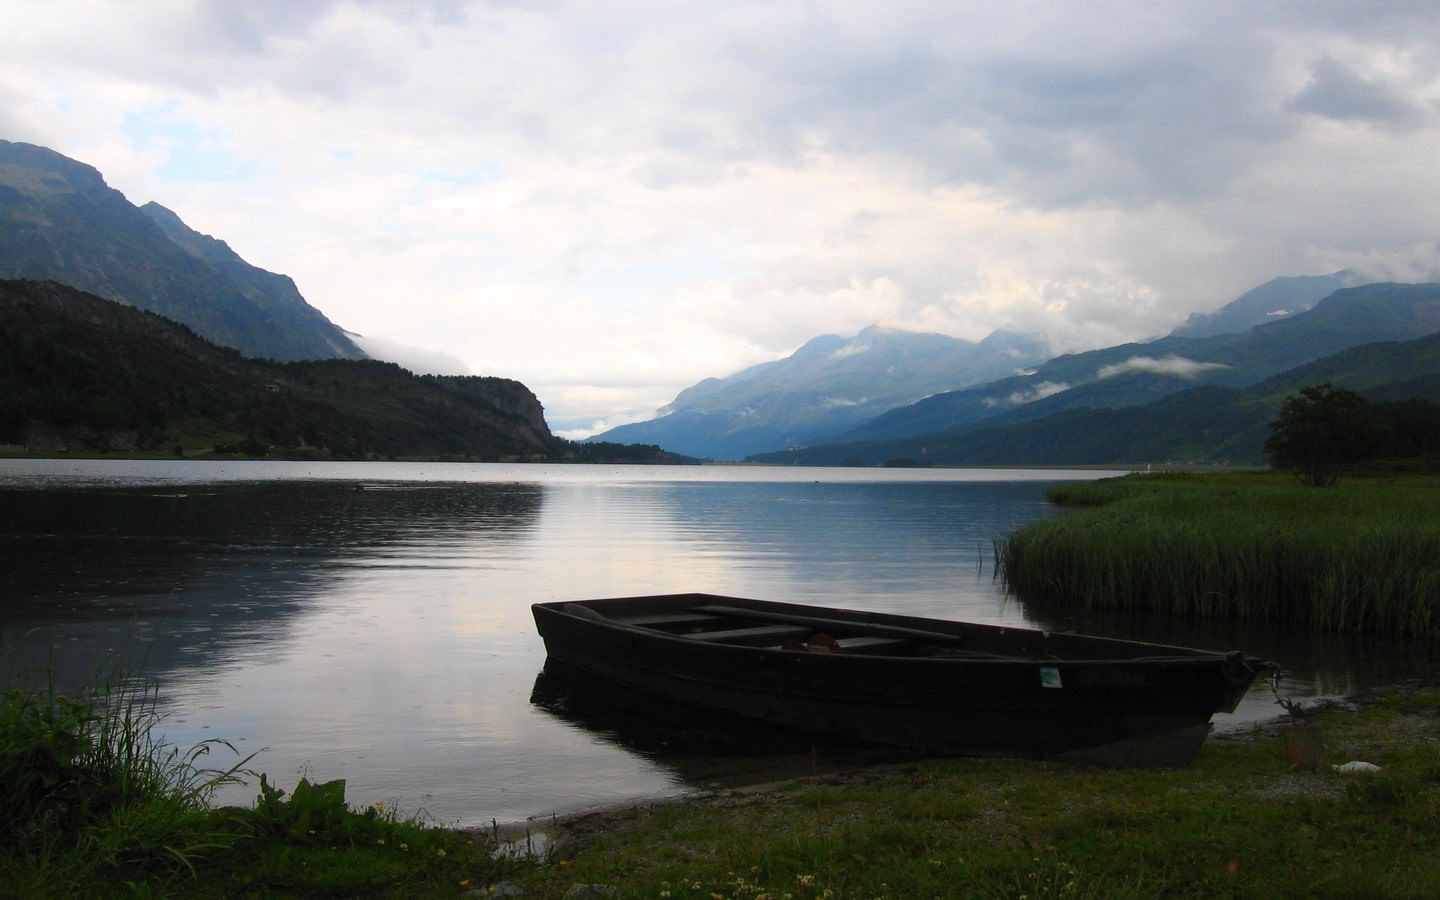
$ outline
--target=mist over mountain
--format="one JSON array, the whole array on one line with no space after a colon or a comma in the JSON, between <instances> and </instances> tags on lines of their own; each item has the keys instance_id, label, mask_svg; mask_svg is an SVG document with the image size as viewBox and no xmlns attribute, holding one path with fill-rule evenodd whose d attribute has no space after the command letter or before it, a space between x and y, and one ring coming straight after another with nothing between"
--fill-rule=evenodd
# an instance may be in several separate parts
<instances>
[{"instance_id":1,"label":"mist over mountain","mask_svg":"<svg viewBox=\"0 0 1440 900\"><path fill-rule=\"evenodd\" d=\"M965 390L936 395L907 407L892 410L842 436L838 442L884 441L988 424L1013 424L1076 409L1106 409L1147 404L1179 391L1203 385L1243 388L1286 370L1352 347L1374 342L1412 339L1440 330L1440 284L1405 285L1386 283L1344 289L1333 293L1307 311L1237 333L1194 338L1170 337L1057 357L1025 374Z\"/></svg>"},{"instance_id":2,"label":"mist over mountain","mask_svg":"<svg viewBox=\"0 0 1440 900\"><path fill-rule=\"evenodd\" d=\"M1276 278L1249 291L1212 313L1194 313L1183 323L1171 332L1170 336L1196 338L1243 332L1255 326L1283 319L1309 310L1318 302L1338 290L1361 285L1372 281L1349 269L1319 276L1286 276Z\"/></svg>"},{"instance_id":3,"label":"mist over mountain","mask_svg":"<svg viewBox=\"0 0 1440 900\"><path fill-rule=\"evenodd\" d=\"M850 340L833 335L816 338L785 359L750 368L729 377L707 379L681 392L659 418L611 430L603 439L655 444L693 457L803 460L814 456L803 448L839 444L875 444L957 431L1007 427L1065 413L1141 407L1199 387L1243 389L1297 366L1364 344L1413 339L1440 329L1440 286L1385 283L1350 286L1363 277L1348 270L1321 276L1278 278L1252 289L1213 313L1195 316L1167 337L1045 359L1041 342L1000 331L976 345L939 335L924 335L870 328ZM867 463L884 461L865 453Z\"/></svg>"},{"instance_id":4,"label":"mist over mountain","mask_svg":"<svg viewBox=\"0 0 1440 900\"><path fill-rule=\"evenodd\" d=\"M138 208L106 183L98 170L43 147L0 140L0 278L52 280L183 323L206 338L252 357L283 361L366 357L345 332L306 302L290 278L251 266L222 241L191 230L175 213L153 202Z\"/></svg>"},{"instance_id":5,"label":"mist over mountain","mask_svg":"<svg viewBox=\"0 0 1440 900\"><path fill-rule=\"evenodd\" d=\"M1171 338L1057 358L1027 376L932 398L885 415L832 444L754 456L755 461L818 465L872 465L899 458L932 465L1015 464L1126 464L1173 460L1263 464L1263 441L1283 398L1309 385L1329 381L1382 401L1440 400L1440 284L1376 284L1336 291L1307 311L1237 334L1200 338Z\"/></svg>"},{"instance_id":6,"label":"mist over mountain","mask_svg":"<svg viewBox=\"0 0 1440 900\"><path fill-rule=\"evenodd\" d=\"M1026 369L1049 357L1046 345L1038 339L1000 330L977 343L937 334L919 333L871 326L850 339L832 334L815 338L784 359L751 367L728 377L707 379L680 392L655 420L617 427L590 440L659 445L673 452L701 458L738 459L754 453L818 441L846 431L886 411L935 393L988 381Z\"/></svg>"}]
</instances>

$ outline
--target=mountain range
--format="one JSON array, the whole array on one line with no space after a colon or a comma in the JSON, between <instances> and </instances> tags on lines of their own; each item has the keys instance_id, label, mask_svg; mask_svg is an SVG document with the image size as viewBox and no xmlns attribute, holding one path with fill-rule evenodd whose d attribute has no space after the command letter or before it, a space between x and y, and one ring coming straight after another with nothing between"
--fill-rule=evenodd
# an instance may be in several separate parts
<instances>
[{"instance_id":1,"label":"mountain range","mask_svg":"<svg viewBox=\"0 0 1440 900\"><path fill-rule=\"evenodd\" d=\"M551 436L538 400L525 385L505 378L416 376L392 364L370 360L346 333L305 301L291 278L251 266L222 241L197 232L159 203L134 206L93 168L43 147L0 140L0 453L47 454L62 452L268 456L338 459L393 458L577 461L677 462L654 447L580 446Z\"/></svg>"},{"instance_id":2,"label":"mountain range","mask_svg":"<svg viewBox=\"0 0 1440 900\"><path fill-rule=\"evenodd\" d=\"M988 382L1024 370L1049 358L1048 347L1041 339L999 330L977 343L938 334L910 332L871 326L850 339L831 334L815 338L784 359L751 367L725 378L709 378L683 391L654 420L617 427L591 440L653 444L689 456L732 460L778 448L804 445L848 431L885 412L939 392Z\"/></svg>"},{"instance_id":3,"label":"mountain range","mask_svg":"<svg viewBox=\"0 0 1440 900\"><path fill-rule=\"evenodd\" d=\"M1440 285L1376 284L1336 291L1308 310L1240 332L1203 337L1169 337L1057 357L1027 373L963 391L947 392L887 413L839 437L838 441L883 440L916 436L981 423L1012 424L1075 409L1100 409L1142 405L1195 386L1245 387L1292 368L1361 344L1416 338L1440 330Z\"/></svg>"},{"instance_id":4,"label":"mountain range","mask_svg":"<svg viewBox=\"0 0 1440 900\"><path fill-rule=\"evenodd\" d=\"M1329 382L1379 400L1440 399L1440 284L1409 285L1382 283L1335 291L1309 310L1238 333L1199 338L1170 338L1056 358L1029 375L934 397L884 415L828 444L758 455L751 460L795 464L876 464L897 460L934 465L1021 464L1048 465L1192 461L1261 464L1268 426L1286 397L1307 385Z\"/></svg>"},{"instance_id":5,"label":"mountain range","mask_svg":"<svg viewBox=\"0 0 1440 900\"><path fill-rule=\"evenodd\" d=\"M1220 401L1291 370L1357 346L1418 338L1440 330L1440 285L1366 284L1360 274L1347 270L1321 276L1281 277L1254 288L1212 313L1194 315L1164 338L1049 358L1042 341L1000 331L976 345L944 336L871 328L848 340L834 335L814 339L788 358L701 382L681 392L656 419L612 429L597 439L649 442L692 457L773 462L877 464L895 458L936 463L942 436L945 461L1005 463L1006 447L1025 447L1026 461L1102 463L1179 458L1227 459L1261 462L1265 427L1244 416L1243 434L1217 438L1178 437L1140 442L1098 436L1085 447L1077 423L1126 422L1112 411L1162 404L1154 411L1164 419L1185 403L1166 399L1207 387L1217 390L1189 396L1188 402L1209 398L1196 412L1193 434L1217 431L1230 417ZM1278 407L1279 398L1271 397L1260 406ZM962 451L960 433L973 433Z\"/></svg>"},{"instance_id":6,"label":"mountain range","mask_svg":"<svg viewBox=\"0 0 1440 900\"><path fill-rule=\"evenodd\" d=\"M96 169L39 146L0 140L0 278L52 280L183 323L203 337L252 357L287 361L307 359L366 359L349 335L306 302L290 277L262 270L244 261L226 243L188 228L175 213L153 202L136 208L123 194L109 187Z\"/></svg>"},{"instance_id":7,"label":"mountain range","mask_svg":"<svg viewBox=\"0 0 1440 900\"><path fill-rule=\"evenodd\" d=\"M1374 281L1350 270L1344 270L1327 275L1279 277L1252 289L1213 313L1194 313L1183 323L1171 332L1170 336L1196 338L1243 332L1257 325L1280 320L1308 310L1321 300L1340 289L1358 286Z\"/></svg>"},{"instance_id":8,"label":"mountain range","mask_svg":"<svg viewBox=\"0 0 1440 900\"><path fill-rule=\"evenodd\" d=\"M610 430L582 445L556 446L529 389L503 379L417 379L397 367L369 362L348 334L307 303L290 278L251 266L222 241L199 233L158 203L135 207L93 168L42 147L0 140L0 279L9 279L1 376L11 393L0 399L0 444L27 430L43 444L72 442L104 449L185 432L187 416L219 434L270 435L287 452L357 455L496 456L650 460L690 457L796 463L1039 464L1115 463L1183 459L1261 462L1266 425L1286 393L1322 379L1384 399L1435 398L1440 376L1432 334L1440 330L1440 285L1367 284L1356 272L1274 279L1211 313L1197 314L1163 338L1052 358L1043 340L1002 330L978 342L871 326L852 338L830 335L812 339L790 356L682 390L655 419ZM154 367L136 359L145 340L174 349L179 339L159 326L115 316L82 291L178 322L214 345ZM103 322L129 356L114 356L89 328ZM222 384L199 377L208 366L231 381ZM267 360L310 369L275 369Z\"/></svg>"}]
</instances>

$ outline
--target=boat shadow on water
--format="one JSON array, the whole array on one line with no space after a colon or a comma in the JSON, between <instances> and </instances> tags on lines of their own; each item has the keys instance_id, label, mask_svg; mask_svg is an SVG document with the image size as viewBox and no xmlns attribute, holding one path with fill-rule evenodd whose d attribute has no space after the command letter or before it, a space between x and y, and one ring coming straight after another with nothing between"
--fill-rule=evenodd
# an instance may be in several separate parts
<instances>
[{"instance_id":1,"label":"boat shadow on water","mask_svg":"<svg viewBox=\"0 0 1440 900\"><path fill-rule=\"evenodd\" d=\"M901 764L922 758L921 754L897 748L881 747L805 734L727 714L657 700L653 695L597 680L554 660L548 660L534 682L530 703L562 723L660 766L686 784L695 787L731 787L881 765Z\"/></svg>"},{"instance_id":2,"label":"boat shadow on water","mask_svg":"<svg viewBox=\"0 0 1440 900\"><path fill-rule=\"evenodd\" d=\"M536 679L530 702L560 719L596 735L610 739L648 757L689 756L716 754L759 757L810 752L818 747L814 740L803 734L725 714L657 700L654 696L613 684L601 684L577 670L550 659ZM845 749L843 745L827 742L827 750Z\"/></svg>"},{"instance_id":3,"label":"boat shadow on water","mask_svg":"<svg viewBox=\"0 0 1440 900\"><path fill-rule=\"evenodd\" d=\"M880 747L800 733L722 713L658 701L656 697L615 684L602 683L560 662L549 660L535 680L529 703L572 728L662 767L687 785L705 788L740 786L872 766L897 765L919 759L923 755L894 747Z\"/></svg>"}]
</instances>

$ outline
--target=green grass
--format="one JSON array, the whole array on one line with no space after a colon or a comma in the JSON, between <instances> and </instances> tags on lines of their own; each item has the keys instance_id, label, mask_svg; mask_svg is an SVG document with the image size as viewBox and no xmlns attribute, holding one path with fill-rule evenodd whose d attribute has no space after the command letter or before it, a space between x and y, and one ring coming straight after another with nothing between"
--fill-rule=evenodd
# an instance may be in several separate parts
<instances>
[{"instance_id":1,"label":"green grass","mask_svg":"<svg viewBox=\"0 0 1440 900\"><path fill-rule=\"evenodd\" d=\"M1358 712L1333 711L1311 717L1325 733L1333 761L1361 758L1383 766L1379 774L1341 775L1329 767L1295 771L1285 761L1280 728L1210 742L1195 765L1170 771L1111 771L1015 760L954 760L803 781L761 794L734 794L605 814L573 825L570 845L524 883L534 897L561 897L574 884L607 884L618 897L728 898L1129 897L1427 897L1440 895L1440 762L1435 752L1437 692L1431 690Z\"/></svg>"},{"instance_id":2,"label":"green grass","mask_svg":"<svg viewBox=\"0 0 1440 900\"><path fill-rule=\"evenodd\" d=\"M218 787L254 776L238 764L219 771L202 765L213 750L229 746L210 741L182 751L159 740L156 686L140 679L118 677L75 698L46 687L13 689L0 696L0 897L380 897L457 896L474 887L484 888L532 863L498 854L495 839L433 826L376 805L359 811L346 804L343 781L314 784L303 778L288 794L260 776L259 795L252 809L214 808L208 803Z\"/></svg>"},{"instance_id":3,"label":"green grass","mask_svg":"<svg viewBox=\"0 0 1440 900\"><path fill-rule=\"evenodd\" d=\"M48 689L7 691L0 706L0 842L10 849L3 881L28 886L24 893L38 895L65 890L68 881L92 879L100 871L127 869L135 860L153 859L157 873L167 876L191 868L198 857L233 846L237 837L221 823L213 822L206 802L214 789L238 777L238 767L219 772L201 765L215 744L206 742L183 752L157 741L153 727L158 723L153 685L118 677L100 689L72 699Z\"/></svg>"},{"instance_id":4,"label":"green grass","mask_svg":"<svg viewBox=\"0 0 1440 900\"><path fill-rule=\"evenodd\" d=\"M1279 621L1322 632L1365 632L1403 638L1433 639L1440 635L1440 478L1417 476L1388 479L1351 479L1329 489L1304 488L1279 473L1232 473L1221 475L1136 475L1055 489L1051 500L1074 508L1064 515L1022 528L996 546L1005 583L1021 597L1086 609L1156 610L1181 615Z\"/></svg>"}]
</instances>

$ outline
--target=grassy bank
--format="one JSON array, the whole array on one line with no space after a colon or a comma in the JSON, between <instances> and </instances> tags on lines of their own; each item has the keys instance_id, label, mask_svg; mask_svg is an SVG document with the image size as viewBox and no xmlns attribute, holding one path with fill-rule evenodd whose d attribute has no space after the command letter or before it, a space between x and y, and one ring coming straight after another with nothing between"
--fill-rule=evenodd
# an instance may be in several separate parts
<instances>
[{"instance_id":1,"label":"grassy bank","mask_svg":"<svg viewBox=\"0 0 1440 900\"><path fill-rule=\"evenodd\" d=\"M1067 606L1159 611L1192 616L1238 617L1291 623L1314 631L1371 633L1429 640L1440 638L1440 479L1432 475L1347 480L1329 489L1304 488L1282 473L1238 472L1221 474L1136 475L1055 489L1050 499L1074 509L1061 516L1020 529L997 547L1003 577L1016 594Z\"/></svg>"},{"instance_id":2,"label":"grassy bank","mask_svg":"<svg viewBox=\"0 0 1440 900\"><path fill-rule=\"evenodd\" d=\"M340 782L299 784L286 794L262 779L254 807L214 809L205 804L210 787L241 772L199 769L205 746L181 753L153 742L153 693L124 686L90 698L68 699L45 692L9 692L0 707L1 895L19 897L634 897L713 898L1140 897L1440 896L1440 690L1412 688L1310 716L1329 752L1319 768L1296 769L1284 753L1287 724L1211 739L1195 765L1171 771L1114 771L1018 760L930 761L599 812L537 826L548 830L552 849L541 859L506 856L489 833L471 834L399 819L380 807L350 808ZM1355 759L1374 763L1380 771L1344 775L1327 764Z\"/></svg>"},{"instance_id":3,"label":"grassy bank","mask_svg":"<svg viewBox=\"0 0 1440 900\"><path fill-rule=\"evenodd\" d=\"M1285 725L1211 740L1195 765L1171 771L1112 771L1016 760L950 760L837 777L820 777L757 793L729 793L692 801L604 813L569 824L557 859L534 873L530 897L560 897L574 884L605 884L626 897L722 898L1137 897L1440 897L1440 739L1436 715L1440 692L1398 692L1355 709L1336 709L1311 718L1328 747L1326 763L1315 769L1293 769L1284 752ZM1379 772L1341 774L1327 763L1374 762Z\"/></svg>"}]
</instances>

